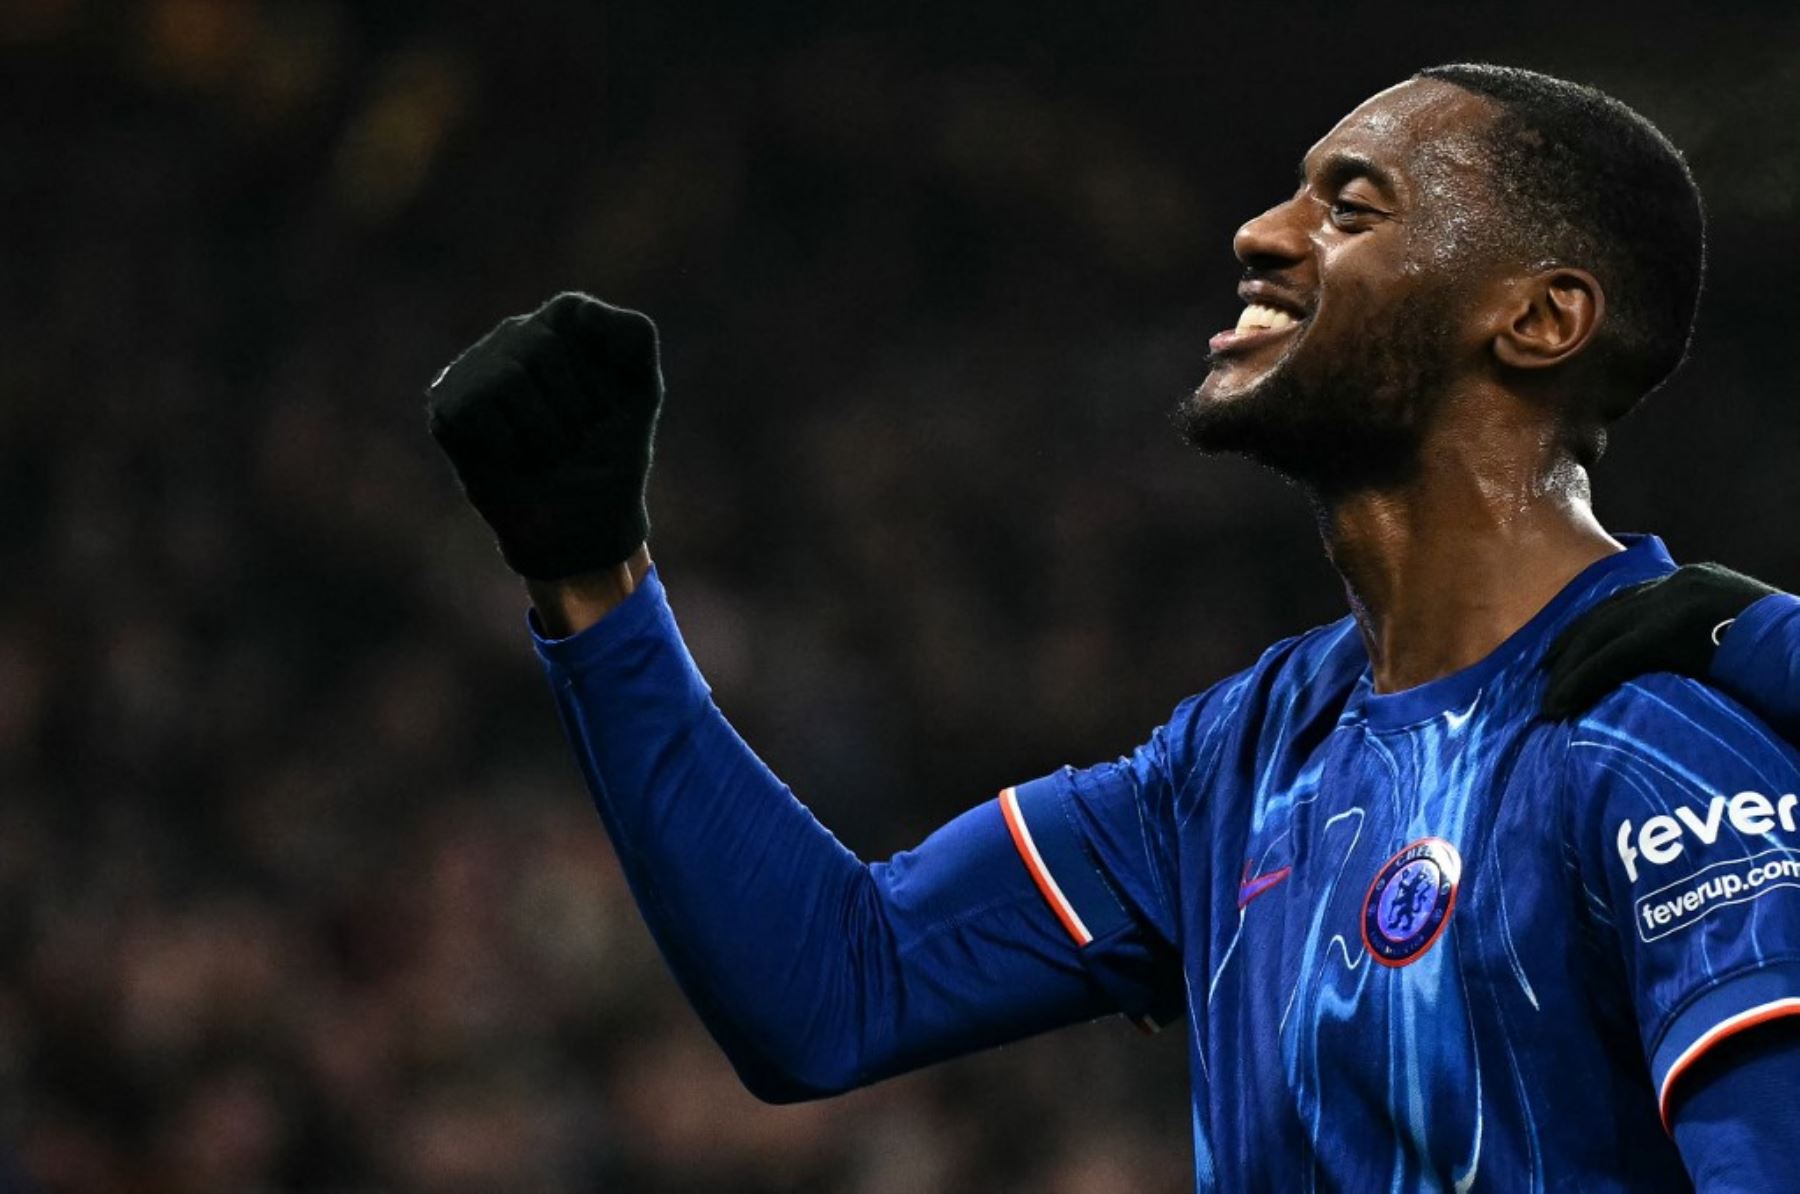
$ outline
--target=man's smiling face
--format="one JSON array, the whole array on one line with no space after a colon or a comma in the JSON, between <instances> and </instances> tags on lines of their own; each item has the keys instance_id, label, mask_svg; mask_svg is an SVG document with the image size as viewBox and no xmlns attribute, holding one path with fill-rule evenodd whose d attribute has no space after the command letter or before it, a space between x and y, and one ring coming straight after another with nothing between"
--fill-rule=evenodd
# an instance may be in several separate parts
<instances>
[{"instance_id":1,"label":"man's smiling face","mask_svg":"<svg viewBox=\"0 0 1800 1194\"><path fill-rule=\"evenodd\" d=\"M1237 328L1211 338L1211 373L1179 412L1185 433L1203 451L1242 453L1305 481L1332 488L1377 483L1406 474L1439 396L1474 356L1471 269L1493 258L1487 167L1478 136L1495 115L1489 101L1448 83L1420 78L1384 91L1356 108L1306 154L1296 195L1243 225L1233 242L1246 274L1238 293L1246 305Z\"/></svg>"}]
</instances>

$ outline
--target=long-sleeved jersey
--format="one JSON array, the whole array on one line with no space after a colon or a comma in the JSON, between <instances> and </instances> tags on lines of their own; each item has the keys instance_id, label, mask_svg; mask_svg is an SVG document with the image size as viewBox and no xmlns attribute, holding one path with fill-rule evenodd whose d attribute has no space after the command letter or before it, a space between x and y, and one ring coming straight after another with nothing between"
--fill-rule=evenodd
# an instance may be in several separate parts
<instances>
[{"instance_id":1,"label":"long-sleeved jersey","mask_svg":"<svg viewBox=\"0 0 1800 1194\"><path fill-rule=\"evenodd\" d=\"M1197 1189L1686 1190L1698 1156L1719 1156L1735 1120L1666 1130L1677 1082L1709 1048L1744 1028L1800 1011L1800 756L1736 702L1696 682L1656 675L1627 685L1575 723L1541 718L1542 653L1562 627L1608 593L1673 568L1659 542L1641 539L1591 567L1483 661L1400 694L1375 694L1367 655L1349 618L1271 647L1254 666L1189 700L1128 758L1023 783L956 819L914 850L869 866L836 843L730 730L686 653L656 575L599 624L573 639L539 643L567 730L646 919L687 993L752 1090L776 1100L815 1096L1106 1011L1187 1027Z\"/></svg>"}]
</instances>

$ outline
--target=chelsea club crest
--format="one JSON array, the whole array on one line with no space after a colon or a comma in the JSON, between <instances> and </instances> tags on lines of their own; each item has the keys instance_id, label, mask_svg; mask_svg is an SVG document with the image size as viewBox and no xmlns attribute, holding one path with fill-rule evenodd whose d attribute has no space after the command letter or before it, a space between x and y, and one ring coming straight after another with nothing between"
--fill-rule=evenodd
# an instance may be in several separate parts
<instances>
[{"instance_id":1,"label":"chelsea club crest","mask_svg":"<svg viewBox=\"0 0 1800 1194\"><path fill-rule=\"evenodd\" d=\"M1442 934L1454 907L1463 863L1454 846L1441 838L1427 837L1405 847L1382 866L1370 886L1362 910L1362 936L1367 951L1379 963L1389 967L1404 967L1425 954Z\"/></svg>"}]
</instances>

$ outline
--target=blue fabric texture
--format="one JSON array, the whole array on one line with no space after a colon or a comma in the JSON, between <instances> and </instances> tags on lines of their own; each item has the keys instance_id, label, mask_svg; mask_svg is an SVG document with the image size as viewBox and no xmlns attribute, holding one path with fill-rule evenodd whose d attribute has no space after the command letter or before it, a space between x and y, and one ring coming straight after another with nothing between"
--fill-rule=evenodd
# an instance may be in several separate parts
<instances>
[{"instance_id":1,"label":"blue fabric texture","mask_svg":"<svg viewBox=\"0 0 1800 1194\"><path fill-rule=\"evenodd\" d=\"M1404 693L1374 694L1362 643L1350 619L1275 646L1252 668L1185 705L1134 759L1059 773L1067 816L1114 888L1180 956L1189 1000L1196 1151L1220 1188L1681 1190L1691 1188L1682 1159L1660 1121L1659 1084L1682 1049L1723 1022L1786 996L1800 952L1800 890L1785 881L1795 855L1800 756L1739 704L1698 683L1660 674L1625 686L1575 724L1541 719L1542 653L1568 621L1615 590L1674 567L1658 541L1632 538L1629 550L1595 563L1484 661Z\"/></svg>"},{"instance_id":2,"label":"blue fabric texture","mask_svg":"<svg viewBox=\"0 0 1800 1194\"><path fill-rule=\"evenodd\" d=\"M1708 1194L1775 1194L1800 1188L1792 1158L1800 1154L1800 1116L1794 1113L1795 1092L1800 1091L1800 1018L1790 1018L1721 1044L1684 1080L1675 1114L1675 1134L1683 1156L1688 1160L1696 1188Z\"/></svg>"},{"instance_id":3,"label":"blue fabric texture","mask_svg":"<svg viewBox=\"0 0 1800 1194\"><path fill-rule=\"evenodd\" d=\"M566 731L643 916L682 987L751 1090L773 1102L803 1099L849 1089L916 1066L1119 1010L1110 965L1134 974L1150 964L1146 945L1122 922L1107 940L1080 950L1050 912L1016 849L995 800L986 801L932 834L917 848L871 866L859 860L814 819L725 722L680 638L659 577L654 570L634 594L584 634L552 642L532 630Z\"/></svg>"},{"instance_id":4,"label":"blue fabric texture","mask_svg":"<svg viewBox=\"0 0 1800 1194\"><path fill-rule=\"evenodd\" d=\"M1374 694L1368 658L1349 618L1271 647L1253 667L1188 700L1130 756L1084 769L1064 768L981 804L894 860L867 866L833 840L729 729L682 645L657 576L594 628L570 640L538 642L567 731L648 923L689 996L752 1090L776 1100L824 1095L931 1061L1111 1011L1153 1021L1186 1017L1198 1189L1682 1190L1723 1135L1714 1112L1738 1070L1710 1071L1705 1054L1732 1024L1778 1016L1800 986L1800 756L1730 696L1666 674L1628 684L1573 724L1539 717L1543 650L1574 617L1615 590L1673 569L1659 541L1633 537L1627 550L1596 563L1482 662L1401 694ZM1673 1075L1676 1137L1662 1123L1662 1084ZM1684 1074L1705 1075L1706 1099L1683 1099Z\"/></svg>"},{"instance_id":5,"label":"blue fabric texture","mask_svg":"<svg viewBox=\"0 0 1800 1194\"><path fill-rule=\"evenodd\" d=\"M1764 720L1790 741L1800 740L1800 598L1783 592L1759 599L1729 627L1713 660L1709 678L1725 691L1752 707Z\"/></svg>"}]
</instances>

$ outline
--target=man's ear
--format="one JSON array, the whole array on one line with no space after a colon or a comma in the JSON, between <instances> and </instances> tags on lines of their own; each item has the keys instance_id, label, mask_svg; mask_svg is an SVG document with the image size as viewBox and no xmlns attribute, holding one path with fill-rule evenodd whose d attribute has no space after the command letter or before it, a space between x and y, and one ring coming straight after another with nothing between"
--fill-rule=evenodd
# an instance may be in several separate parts
<instances>
[{"instance_id":1,"label":"man's ear","mask_svg":"<svg viewBox=\"0 0 1800 1194\"><path fill-rule=\"evenodd\" d=\"M1568 362L1590 343L1603 317L1607 303L1598 279L1586 270L1558 266L1512 283L1494 335L1492 348L1498 360L1511 368L1540 369Z\"/></svg>"}]
</instances>

